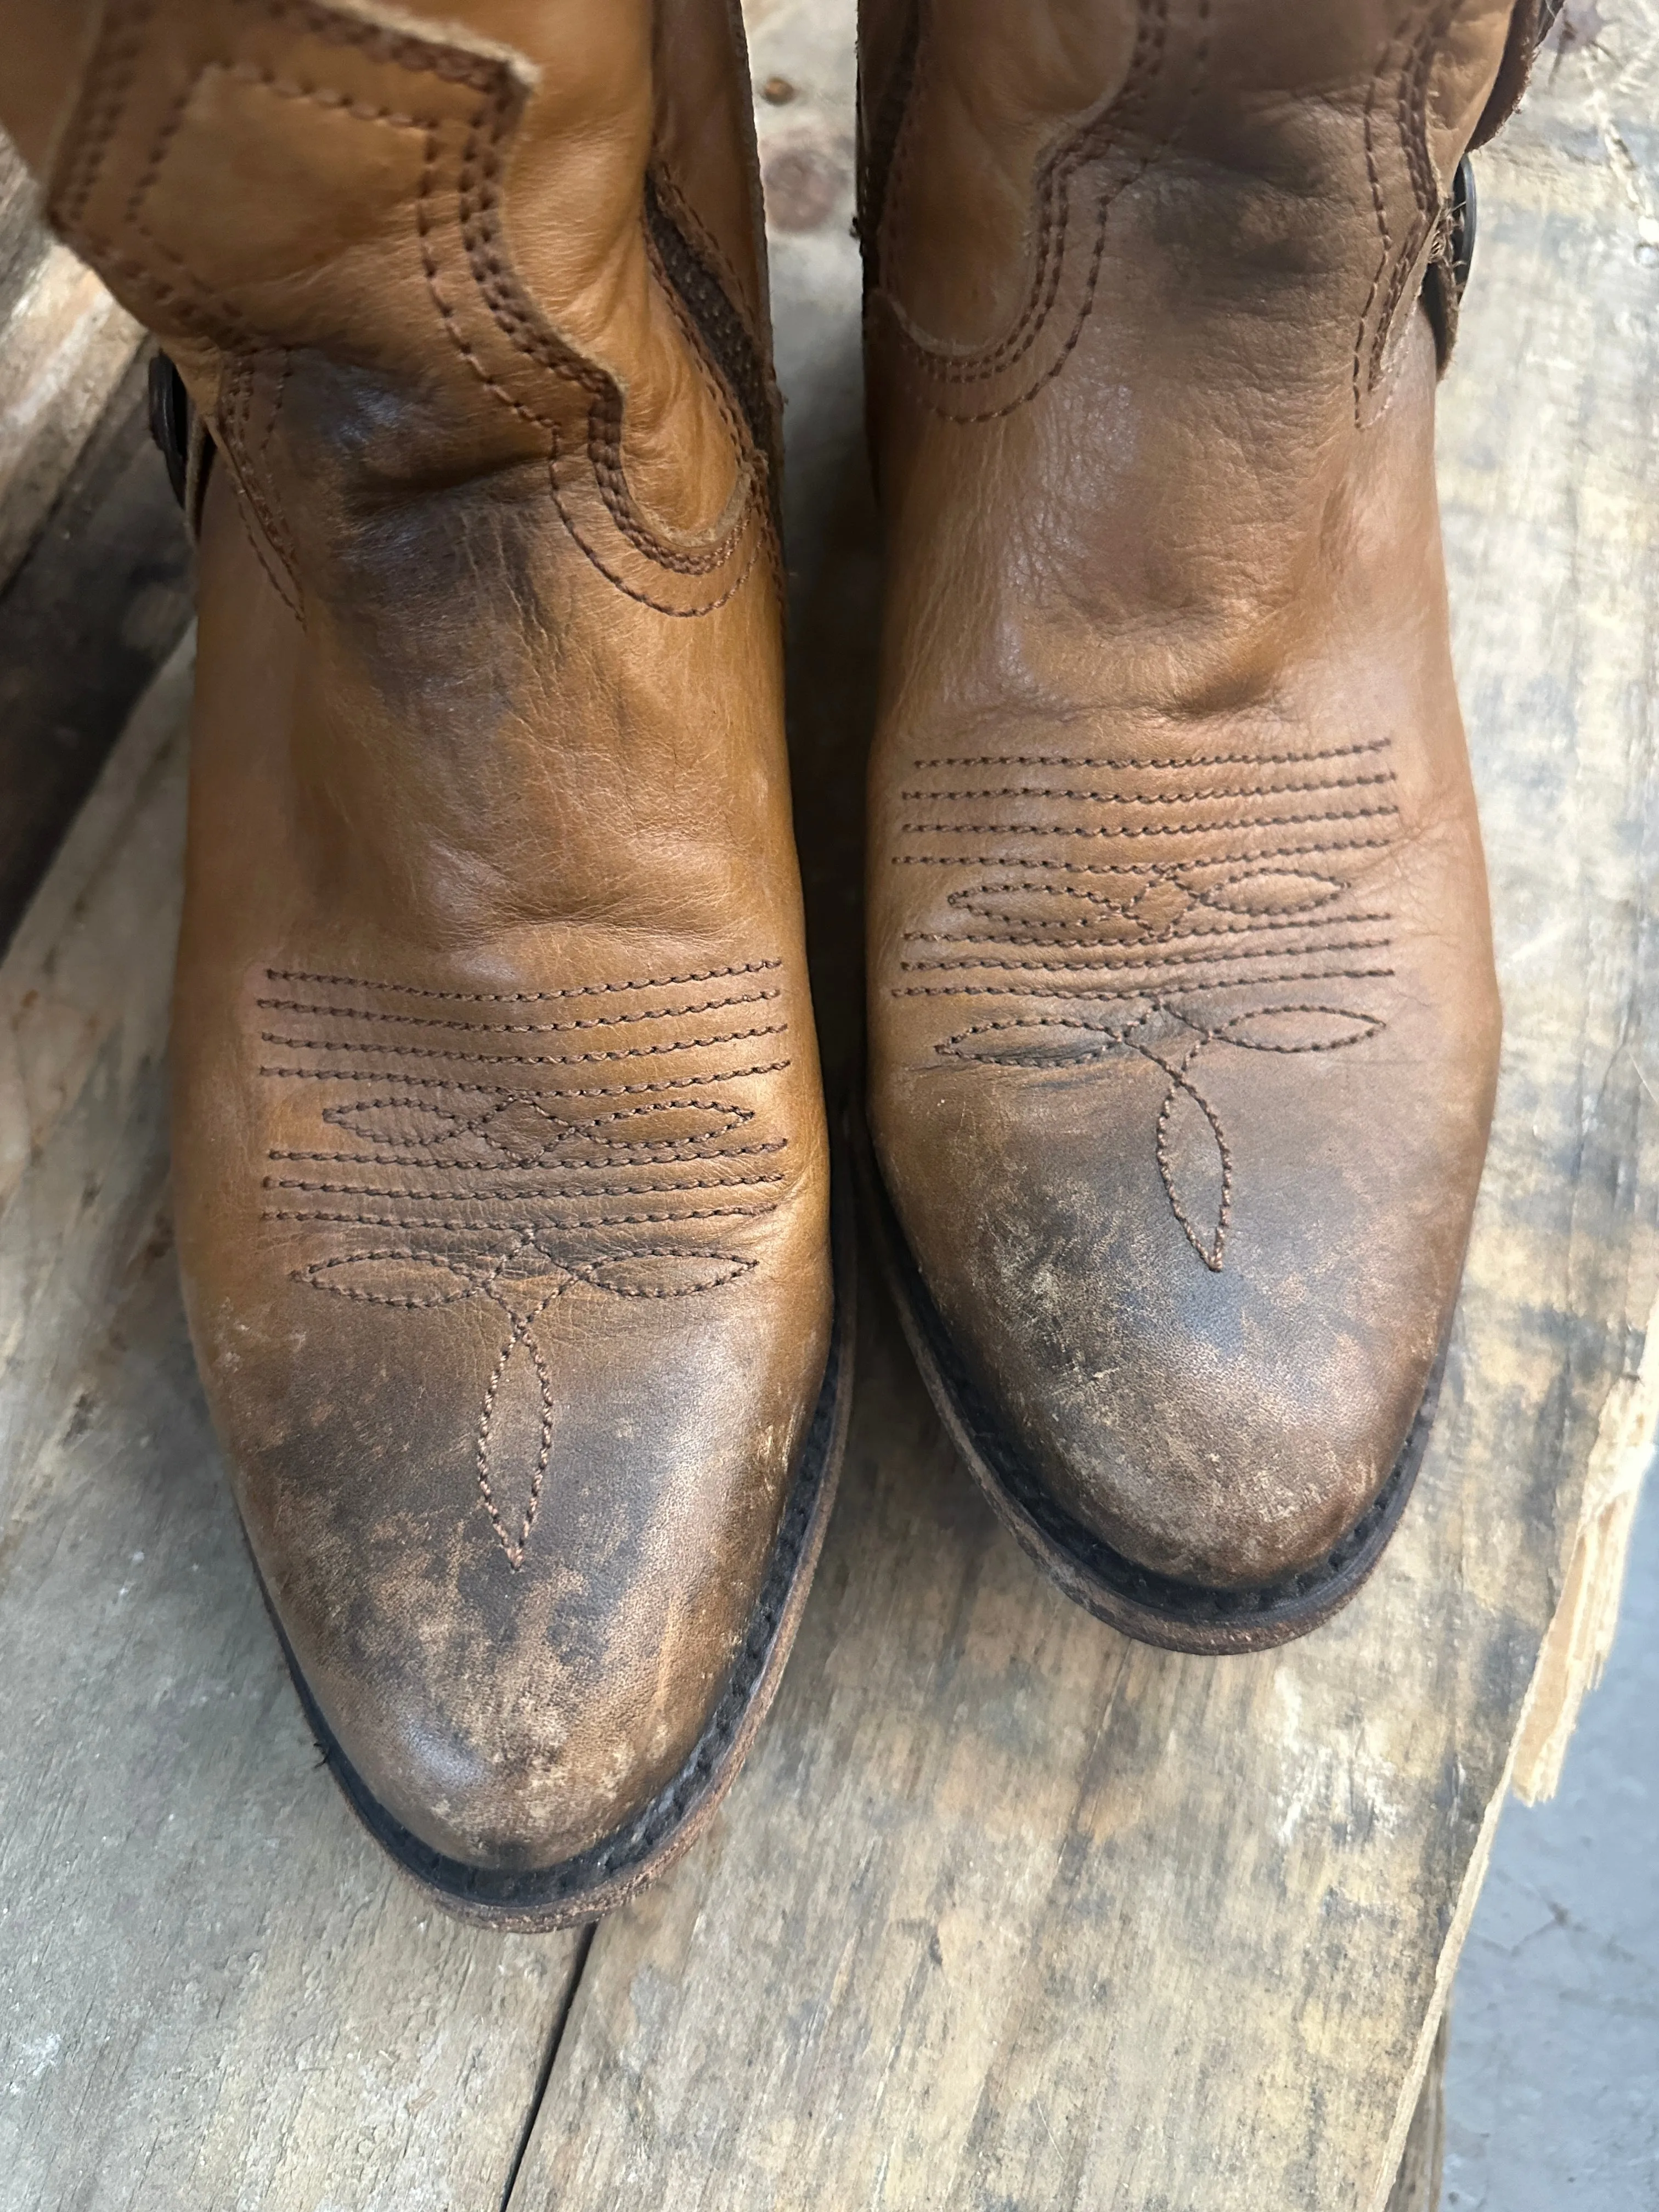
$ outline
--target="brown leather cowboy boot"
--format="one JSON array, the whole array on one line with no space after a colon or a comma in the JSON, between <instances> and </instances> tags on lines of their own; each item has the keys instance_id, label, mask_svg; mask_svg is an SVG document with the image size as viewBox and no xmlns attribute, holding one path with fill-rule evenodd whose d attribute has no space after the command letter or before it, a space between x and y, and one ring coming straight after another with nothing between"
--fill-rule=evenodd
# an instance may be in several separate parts
<instances>
[{"instance_id":1,"label":"brown leather cowboy boot","mask_svg":"<svg viewBox=\"0 0 1659 2212\"><path fill-rule=\"evenodd\" d=\"M1375 1563L1404 1505L1428 1431L1489 1126L1500 1036L1481 851L1450 658L1433 471L1434 390L1455 319L1462 156L1514 103L1540 28L1536 6L1507 0L865 0L862 128L872 427L889 552L882 708L872 769L870 1121L889 1257L916 1352L962 1452L1004 1518L1067 1591L1128 1633L1184 1650L1249 1650L1306 1631L1348 1596Z\"/></svg>"},{"instance_id":2,"label":"brown leather cowboy boot","mask_svg":"<svg viewBox=\"0 0 1659 2212\"><path fill-rule=\"evenodd\" d=\"M176 357L198 420L189 485L201 536L200 640L187 896L176 1007L175 1176L179 1248L193 1336L258 1566L313 1725L358 1812L403 1863L461 1911L533 1926L592 1917L679 1850L730 1781L781 1669L823 1532L848 1395L847 1316L832 1314L828 1171L782 743L775 406L744 56L725 0L444 0L391 10L343 0L118 0L100 14L7 2L9 52L36 40L22 136L48 174L51 216Z\"/></svg>"}]
</instances>

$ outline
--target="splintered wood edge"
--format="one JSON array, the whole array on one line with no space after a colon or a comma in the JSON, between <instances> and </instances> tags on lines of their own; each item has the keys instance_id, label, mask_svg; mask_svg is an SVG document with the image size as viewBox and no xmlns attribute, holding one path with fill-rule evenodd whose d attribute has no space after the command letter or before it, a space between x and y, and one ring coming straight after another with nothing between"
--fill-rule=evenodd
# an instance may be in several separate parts
<instances>
[{"instance_id":1,"label":"splintered wood edge","mask_svg":"<svg viewBox=\"0 0 1659 2212\"><path fill-rule=\"evenodd\" d=\"M1656 1296L1650 1315L1638 1370L1617 1381L1604 1406L1586 1477L1583 1506L1561 1596L1540 1647L1503 1778L1491 1797L1438 1959L1433 1992L1405 2079L1369 2212L1389 2212L1407 2143L1443 2023L1468 1929L1485 1881L1501 1814L1510 1792L1530 1806L1553 1796L1583 1699L1600 1680L1614 1639L1636 1510L1659 1437L1659 1299Z\"/></svg>"},{"instance_id":2,"label":"splintered wood edge","mask_svg":"<svg viewBox=\"0 0 1659 2212\"><path fill-rule=\"evenodd\" d=\"M1510 1784L1522 1802L1533 1806L1553 1796L1583 1698L1599 1683L1614 1640L1636 1510L1659 1436L1659 1297L1656 1299L1648 1320L1638 1370L1617 1381L1604 1407L1586 1475L1583 1512L1561 1598L1546 1637L1522 1710Z\"/></svg>"}]
</instances>

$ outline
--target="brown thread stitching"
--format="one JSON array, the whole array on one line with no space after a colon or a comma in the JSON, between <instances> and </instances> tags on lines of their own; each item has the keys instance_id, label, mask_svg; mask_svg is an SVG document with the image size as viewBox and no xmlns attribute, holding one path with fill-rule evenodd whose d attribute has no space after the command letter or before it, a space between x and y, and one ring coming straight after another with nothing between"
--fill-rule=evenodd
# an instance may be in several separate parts
<instances>
[{"instance_id":1,"label":"brown thread stitching","mask_svg":"<svg viewBox=\"0 0 1659 2212\"><path fill-rule=\"evenodd\" d=\"M1414 263L1441 216L1438 186L1429 160L1426 144L1426 101L1435 48L1449 31L1455 8L1447 3L1423 27L1402 70L1396 108L1396 126L1419 212L1396 260L1384 304L1373 334L1367 388L1375 391L1382 376L1387 344Z\"/></svg>"},{"instance_id":2,"label":"brown thread stitching","mask_svg":"<svg viewBox=\"0 0 1659 2212\"><path fill-rule=\"evenodd\" d=\"M518 1024L471 1022L459 1018L432 1017L342 1006L322 1006L292 1000L260 999L255 1002L259 1010L284 1011L321 1018L456 1029L483 1036L566 1033L597 1027L668 1020L736 1006L776 1001L782 994L778 989L730 996L672 1009L653 1009L560 1022ZM365 1046L358 1048L380 1050L385 1048Z\"/></svg>"},{"instance_id":3,"label":"brown thread stitching","mask_svg":"<svg viewBox=\"0 0 1659 2212\"><path fill-rule=\"evenodd\" d=\"M432 1252L404 1248L388 1248L345 1255L294 1271L289 1278L349 1300L409 1311L433 1310L489 1294L489 1287L498 1278L499 1271L481 1281L475 1273ZM314 1278L337 1267L390 1261L435 1266L454 1274L465 1288L441 1297L416 1298L319 1283ZM634 1247L603 1256L591 1265L603 1265L617 1259L633 1261L696 1258L722 1261L740 1273L752 1272L760 1263L748 1256L720 1251L688 1252L672 1246ZM697 1295L736 1279L735 1273L717 1284L688 1285L678 1288L620 1288L605 1285L608 1295L635 1298L665 1298ZM527 1240L520 1237L507 1256L515 1256ZM573 1270L574 1280L584 1279Z\"/></svg>"},{"instance_id":4,"label":"brown thread stitching","mask_svg":"<svg viewBox=\"0 0 1659 2212\"><path fill-rule=\"evenodd\" d=\"M80 225L134 82L143 53L145 33L154 13L154 0L135 0L135 3L116 12L106 27L94 65L95 75L88 89L88 122L65 179L57 220L65 232Z\"/></svg>"},{"instance_id":5,"label":"brown thread stitching","mask_svg":"<svg viewBox=\"0 0 1659 2212\"><path fill-rule=\"evenodd\" d=\"M359 1050L375 1057L392 1056L444 1060L466 1064L526 1066L571 1066L600 1061L658 1056L787 1033L787 1024L778 1024L720 1036L648 1045L596 1050L565 1055L540 1055L480 1053L455 1048L398 1044L364 1044L358 1047L340 1040L316 1040L269 1032L261 1033L259 1042L273 1046L322 1050Z\"/></svg>"},{"instance_id":6,"label":"brown thread stitching","mask_svg":"<svg viewBox=\"0 0 1659 2212\"><path fill-rule=\"evenodd\" d=\"M1291 826L1316 828L1322 824L1384 817L1397 818L1399 809L1390 806L1331 811L1285 817L1243 818L1190 825L1151 825L1127 829L1113 826L1034 824L1030 823L901 823L901 834L968 836L998 835L1043 835L1119 839L1192 836Z\"/></svg>"},{"instance_id":7,"label":"brown thread stitching","mask_svg":"<svg viewBox=\"0 0 1659 2212\"><path fill-rule=\"evenodd\" d=\"M663 1094L787 1070L793 1063L787 1060L714 1074L688 1076L658 1082L529 1090L437 1077L406 1076L397 1079L404 1089L422 1087L481 1094L504 1099L526 1099L603 1097L647 1092ZM261 1066L258 1074L276 1078L360 1083L365 1079L361 1069L323 1069ZM361 1112L408 1103L398 1097L371 1100L341 1110Z\"/></svg>"},{"instance_id":8,"label":"brown thread stitching","mask_svg":"<svg viewBox=\"0 0 1659 2212\"><path fill-rule=\"evenodd\" d=\"M478 1004L525 1004L611 993L665 989L690 984L774 971L782 967L781 960L770 959L661 977L567 988L533 993L495 994L437 989L343 975L268 969L264 972L270 981L374 990L455 1002Z\"/></svg>"},{"instance_id":9,"label":"brown thread stitching","mask_svg":"<svg viewBox=\"0 0 1659 2212\"><path fill-rule=\"evenodd\" d=\"M517 1173L532 1168L562 1176L608 1170L617 1164L616 1159L580 1160L550 1158L545 1154L504 1156L495 1161L468 1157L408 1159L407 1153L429 1151L428 1146L412 1145L394 1154L272 1149L266 1155L270 1161L337 1165L388 1166L420 1165L436 1170L463 1170L489 1175ZM599 1144L617 1155L647 1155L624 1164L653 1165L684 1162L701 1164L781 1152L787 1149L787 1139L743 1146L715 1148L713 1139L724 1132L714 1132L708 1146L683 1146L672 1139L659 1145L588 1136L586 1122L571 1125L584 1141ZM660 1109L632 1109L630 1114L653 1112ZM738 1122L755 1119L751 1112L738 1115ZM515 1194L510 1191L495 1194L506 1201Z\"/></svg>"},{"instance_id":10,"label":"brown thread stitching","mask_svg":"<svg viewBox=\"0 0 1659 2212\"><path fill-rule=\"evenodd\" d=\"M957 413L923 392L923 403L944 420L966 426L1003 419L1030 402L1061 372L1081 337L1095 304L1110 212L1120 195L1138 182L1165 154L1184 129L1209 61L1210 0L1200 0L1198 14L1201 33L1194 54L1193 72L1181 114L1172 127L1113 190L1102 194L1093 246L1081 301L1070 332L1054 361L1019 395L1000 405L970 414ZM1061 270L1058 264L1036 324L1007 362L978 369L967 362L944 366L937 349L927 348L894 315L890 325L921 374L937 382L958 383L999 374L1036 343L1057 296ZM1145 86L1131 92L1146 21L1144 0L1134 55L1123 91L1097 124L1079 137L1080 148L1090 136L1112 124L1121 135L1124 115L1148 104ZM1168 0L1158 0L1156 51L1145 72L1149 85L1163 66L1166 46ZM1066 216L1060 227L1060 254L1063 261L1066 222L1069 220L1069 171ZM1079 150L1072 170L1097 155Z\"/></svg>"},{"instance_id":11,"label":"brown thread stitching","mask_svg":"<svg viewBox=\"0 0 1659 2212\"><path fill-rule=\"evenodd\" d=\"M260 1212L261 1221L343 1225L474 1234L493 1230L493 1224L443 1219L412 1221L396 1216L381 1216L323 1211L269 1209ZM766 1218L778 1210L775 1202L750 1206L732 1206L600 1217L567 1224L563 1233L629 1225L663 1225L714 1219ZM635 1256L625 1252L617 1256Z\"/></svg>"},{"instance_id":12,"label":"brown thread stitching","mask_svg":"<svg viewBox=\"0 0 1659 2212\"><path fill-rule=\"evenodd\" d=\"M1105 973L1182 964L1214 964L1279 957L1291 958L1331 953L1386 949L1393 942L1388 936L1317 946L1290 946L1161 953L1156 950L1119 959L1057 963L975 957L938 961L900 962L900 972L925 973L976 970L1025 974L1070 974Z\"/></svg>"},{"instance_id":13,"label":"brown thread stitching","mask_svg":"<svg viewBox=\"0 0 1659 2212\"><path fill-rule=\"evenodd\" d=\"M477 1433L476 1459L479 1487L486 1511L513 1570L520 1571L538 1508L542 1487L550 1458L554 1430L550 1376L533 1333L533 1322L553 1299L550 1295L527 1320L514 1316L508 1341L499 1356L489 1383ZM514 1352L521 1341L531 1352L541 1393L541 1430L539 1451L516 1546L509 1540L496 1505L490 1478L489 1435L497 1396Z\"/></svg>"},{"instance_id":14,"label":"brown thread stitching","mask_svg":"<svg viewBox=\"0 0 1659 2212\"><path fill-rule=\"evenodd\" d=\"M890 995L896 997L1012 997L1035 1000L1051 1000L1131 999L1150 995L1150 985L1109 989L1095 985L1048 990L1035 989L1029 986L965 985L891 987ZM1242 975L1207 983L1200 980L1155 985L1160 997L1200 995L1244 988L1329 980L1355 981L1391 979L1396 972L1390 967L1358 969L1304 969L1288 973Z\"/></svg>"},{"instance_id":15,"label":"brown thread stitching","mask_svg":"<svg viewBox=\"0 0 1659 2212\"><path fill-rule=\"evenodd\" d=\"M1121 949L1204 942L1211 939L1271 933L1330 930L1391 922L1394 916L1384 910L1327 918L1321 906L1304 918L1294 908L1266 908L1257 916L1200 930L1188 930L1175 924L1162 939L1147 936L1121 940ZM988 932L905 932L902 941L908 944L975 946L1033 945L1048 952L1073 950L1106 951L1110 947L1096 938L1065 939L1050 933L1073 925L1073 917L1062 916L1048 924L1033 921L1026 933L996 933ZM1102 895L1073 891L1070 886L1029 886L1030 892L1094 899ZM900 961L902 969L972 963ZM1200 955L1169 953L1165 957L1198 958ZM1001 963L1009 966L1026 966L1027 963Z\"/></svg>"},{"instance_id":16,"label":"brown thread stitching","mask_svg":"<svg viewBox=\"0 0 1659 2212\"><path fill-rule=\"evenodd\" d=\"M947 384L988 380L1014 365L1035 345L1053 309L1062 278L1070 216L1070 190L1076 171L1105 150L1095 142L1125 137L1124 122L1146 108L1148 85L1158 77L1167 52L1168 0L1158 0L1150 12L1144 0L1138 15L1135 44L1122 88L1102 117L1077 132L1043 161L1036 179L1039 222L1036 265L1023 312L1000 341L967 357L951 358L921 343L900 325L901 338L927 374ZM1078 327L1088 314L1101 261L1106 219L1115 193L1106 196L1098 212L1097 244Z\"/></svg>"},{"instance_id":17,"label":"brown thread stitching","mask_svg":"<svg viewBox=\"0 0 1659 2212\"><path fill-rule=\"evenodd\" d=\"M1152 862L1079 862L1038 857L1012 857L1006 855L896 854L890 856L893 865L933 865L961 867L1010 866L1096 874L1141 872L1152 874L1170 864ZM1395 839L1385 836L1320 842L1308 846L1272 848L1263 851L1244 848L1196 859L1187 864L1192 867L1218 866L1238 860L1263 860L1298 857L1322 857L1340 851L1382 851L1392 848ZM1266 824L1224 825L1205 825L1210 829L1276 826ZM1318 817L1304 817L1311 826L1318 826ZM1126 834L1102 830L1103 836Z\"/></svg>"},{"instance_id":18,"label":"brown thread stitching","mask_svg":"<svg viewBox=\"0 0 1659 2212\"><path fill-rule=\"evenodd\" d=\"M1195 1251L1212 1273L1220 1273L1224 1267L1226 1237L1231 1219L1233 1187L1233 1156L1218 1113L1188 1074L1207 1040L1200 1037L1189 1048L1178 1070L1167 1069L1170 1080L1158 1118L1155 1139L1155 1155L1171 1210ZM1199 1106L1215 1139L1222 1164L1222 1185L1215 1232L1208 1246L1201 1241L1178 1195L1168 1145L1170 1121L1178 1093L1185 1093Z\"/></svg>"},{"instance_id":19,"label":"brown thread stitching","mask_svg":"<svg viewBox=\"0 0 1659 2212\"><path fill-rule=\"evenodd\" d=\"M532 1193L485 1191L475 1199L450 1189L429 1190L402 1187L380 1188L296 1179L264 1178L262 1188L319 1196L357 1196L361 1198L518 1206L526 1202L580 1203L592 1198L621 1195L669 1195L718 1189L737 1189L782 1183L787 1179L780 1172L726 1178L713 1178L655 1184L629 1183L592 1186L564 1191L546 1190Z\"/></svg>"},{"instance_id":20,"label":"brown thread stitching","mask_svg":"<svg viewBox=\"0 0 1659 2212\"><path fill-rule=\"evenodd\" d=\"M956 801L1010 799L1045 799L1070 801L1093 801L1122 806L1170 806L1237 799L1273 799L1283 797L1383 786L1398 781L1393 770L1358 777L1328 777L1304 784L1267 783L1140 794L1112 790L1048 788L1021 786L964 790L900 789L899 798L908 800Z\"/></svg>"},{"instance_id":21,"label":"brown thread stitching","mask_svg":"<svg viewBox=\"0 0 1659 2212\"><path fill-rule=\"evenodd\" d=\"M920 757L912 765L916 772L927 769L1026 766L1144 770L1181 769L1214 767L1295 765L1316 766L1325 762L1371 755L1386 750L1390 741L1385 738L1311 752L1263 753L1182 756L1079 757L1066 756L958 756Z\"/></svg>"}]
</instances>

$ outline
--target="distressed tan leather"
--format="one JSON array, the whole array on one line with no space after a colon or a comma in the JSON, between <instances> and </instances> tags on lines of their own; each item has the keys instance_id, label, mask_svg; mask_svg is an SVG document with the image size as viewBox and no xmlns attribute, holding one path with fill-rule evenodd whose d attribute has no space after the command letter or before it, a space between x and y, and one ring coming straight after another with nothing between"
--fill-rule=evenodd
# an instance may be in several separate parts
<instances>
[{"instance_id":1,"label":"distressed tan leather","mask_svg":"<svg viewBox=\"0 0 1659 2212\"><path fill-rule=\"evenodd\" d=\"M457 0L395 9L308 0L117 0L52 122L51 216L175 356L216 449L204 506L187 895L174 1024L174 1175L183 1279L201 1368L265 1589L325 1723L374 1800L425 1847L479 1869L544 1869L618 1832L706 1738L755 1613L823 1375L831 1322L827 1162L783 752L774 395L742 33L723 0Z\"/></svg>"},{"instance_id":2,"label":"distressed tan leather","mask_svg":"<svg viewBox=\"0 0 1659 2212\"><path fill-rule=\"evenodd\" d=\"M865 0L862 131L871 419L888 555L881 711L870 777L870 1114L878 1159L910 1255L979 1397L1061 1510L1129 1561L1182 1583L1230 1590L1314 1570L1368 1510L1401 1455L1450 1322L1489 1126L1500 1036L1482 856L1450 656L1433 470L1436 343L1419 297L1445 236L1452 174L1491 100L1513 28L1529 52L1536 20L1504 0Z\"/></svg>"}]
</instances>

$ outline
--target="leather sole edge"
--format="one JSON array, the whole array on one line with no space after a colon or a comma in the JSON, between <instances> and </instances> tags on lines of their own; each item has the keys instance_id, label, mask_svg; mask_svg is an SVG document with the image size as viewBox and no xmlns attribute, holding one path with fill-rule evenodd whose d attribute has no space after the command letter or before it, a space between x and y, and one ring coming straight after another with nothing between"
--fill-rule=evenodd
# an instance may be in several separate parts
<instances>
[{"instance_id":1,"label":"leather sole edge","mask_svg":"<svg viewBox=\"0 0 1659 2212\"><path fill-rule=\"evenodd\" d=\"M1275 1648L1317 1629L1352 1598L1375 1569L1398 1525L1422 1464L1437 1408L1448 1346L1443 1340L1405 1443L1370 1505L1322 1560L1290 1577L1259 1588L1219 1589L1180 1582L1139 1565L1087 1528L1053 1497L991 1413L954 1345L915 1262L885 1187L862 1109L852 1109L850 1132L859 1185L878 1261L922 1380L961 1460L1006 1528L1065 1594L1104 1623L1138 1642L1200 1656L1234 1656Z\"/></svg>"}]
</instances>

